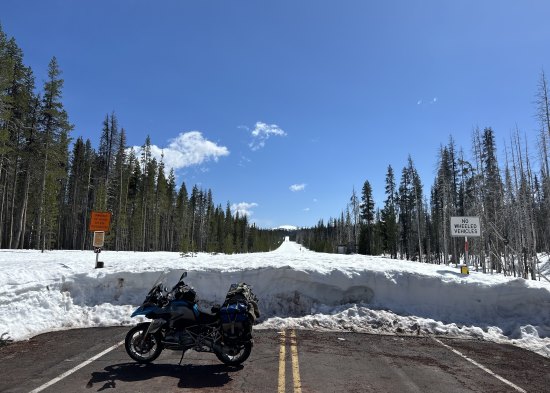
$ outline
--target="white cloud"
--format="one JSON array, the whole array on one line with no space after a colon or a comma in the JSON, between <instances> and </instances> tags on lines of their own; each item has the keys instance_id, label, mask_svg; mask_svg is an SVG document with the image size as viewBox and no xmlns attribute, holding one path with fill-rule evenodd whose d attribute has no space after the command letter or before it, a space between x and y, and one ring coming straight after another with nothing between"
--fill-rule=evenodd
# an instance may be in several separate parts
<instances>
[{"instance_id":1,"label":"white cloud","mask_svg":"<svg viewBox=\"0 0 550 393\"><path fill-rule=\"evenodd\" d=\"M311 210L308 206L307 208L304 208L303 211L305 212L309 212Z\"/></svg>"},{"instance_id":2,"label":"white cloud","mask_svg":"<svg viewBox=\"0 0 550 393\"><path fill-rule=\"evenodd\" d=\"M274 124L268 124L261 122L257 122L254 129L251 131L252 140L249 144L249 147L254 151L258 150L264 147L268 139L272 136L285 136L288 134L278 126Z\"/></svg>"},{"instance_id":3,"label":"white cloud","mask_svg":"<svg viewBox=\"0 0 550 393\"><path fill-rule=\"evenodd\" d=\"M317 197L316 199L315 197L313 200L314 203L317 203L318 201Z\"/></svg>"},{"instance_id":4,"label":"white cloud","mask_svg":"<svg viewBox=\"0 0 550 393\"><path fill-rule=\"evenodd\" d=\"M437 103L438 101L438 97L434 97L431 99L425 100L421 99L417 100L417 105L421 106L432 105Z\"/></svg>"},{"instance_id":5,"label":"white cloud","mask_svg":"<svg viewBox=\"0 0 550 393\"><path fill-rule=\"evenodd\" d=\"M303 191L307 185L302 183L303 184L294 184L289 187L289 189L293 192Z\"/></svg>"},{"instance_id":6,"label":"white cloud","mask_svg":"<svg viewBox=\"0 0 550 393\"><path fill-rule=\"evenodd\" d=\"M230 208L231 210L234 215L238 213L242 218L242 216L246 216L250 217L254 212L250 209L252 209L258 206L258 204L256 203L240 202L242 203L232 204Z\"/></svg>"},{"instance_id":7,"label":"white cloud","mask_svg":"<svg viewBox=\"0 0 550 393\"><path fill-rule=\"evenodd\" d=\"M238 165L242 167L246 167L250 162L251 164L251 159L243 155L241 155L241 157L239 161Z\"/></svg>"},{"instance_id":8,"label":"white cloud","mask_svg":"<svg viewBox=\"0 0 550 393\"><path fill-rule=\"evenodd\" d=\"M155 145L151 145L151 155L159 162L163 153L164 155L163 161L168 171L172 168L175 170L196 165L200 165L211 160L217 162L220 157L226 156L230 153L227 147L218 145L215 143L204 138L201 132L197 131L189 131L191 132L181 133L175 138L169 140L169 144L165 149ZM141 147L133 146L138 158L141 151Z\"/></svg>"}]
</instances>

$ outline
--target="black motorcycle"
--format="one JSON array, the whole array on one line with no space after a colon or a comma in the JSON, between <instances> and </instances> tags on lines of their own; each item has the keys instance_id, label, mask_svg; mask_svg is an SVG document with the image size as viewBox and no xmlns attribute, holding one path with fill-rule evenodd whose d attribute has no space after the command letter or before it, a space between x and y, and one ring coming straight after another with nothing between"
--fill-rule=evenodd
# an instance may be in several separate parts
<instances>
[{"instance_id":1,"label":"black motorcycle","mask_svg":"<svg viewBox=\"0 0 550 393\"><path fill-rule=\"evenodd\" d=\"M140 363L148 363L156 359L164 349L182 350L182 360L185 352L190 349L199 352L213 352L219 360L228 365L239 365L249 357L253 345L252 334L253 323L260 315L257 304L257 298L252 292L250 286L244 283L232 284L222 306L214 305L209 313L198 308L196 293L193 288L184 283L183 279L187 276L187 272L183 272L175 286L169 292L163 284L169 273L164 273L155 283L147 295L142 305L133 312L132 317L142 315L153 321L138 324L127 333L125 341L125 349L130 357Z\"/></svg>"}]
</instances>

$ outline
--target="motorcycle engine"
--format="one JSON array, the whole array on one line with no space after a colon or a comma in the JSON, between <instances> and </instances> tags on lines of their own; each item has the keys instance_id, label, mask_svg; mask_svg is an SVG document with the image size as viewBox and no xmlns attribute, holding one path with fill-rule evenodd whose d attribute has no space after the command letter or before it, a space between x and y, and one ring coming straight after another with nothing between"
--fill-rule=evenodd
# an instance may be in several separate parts
<instances>
[{"instance_id":1,"label":"motorcycle engine","mask_svg":"<svg viewBox=\"0 0 550 393\"><path fill-rule=\"evenodd\" d=\"M168 342L184 346L190 346L194 345L195 341L191 335L188 332L184 331L171 331L165 336L165 340Z\"/></svg>"}]
</instances>

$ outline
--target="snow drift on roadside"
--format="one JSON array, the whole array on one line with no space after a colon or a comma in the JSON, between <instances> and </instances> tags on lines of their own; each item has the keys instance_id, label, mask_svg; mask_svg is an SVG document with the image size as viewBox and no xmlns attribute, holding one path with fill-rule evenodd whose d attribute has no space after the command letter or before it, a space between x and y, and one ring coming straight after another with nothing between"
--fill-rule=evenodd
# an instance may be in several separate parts
<instances>
[{"instance_id":1,"label":"snow drift on roadside","mask_svg":"<svg viewBox=\"0 0 550 393\"><path fill-rule=\"evenodd\" d=\"M139 305L152 284L163 270L172 269L175 282L178 268L189 271L187 280L197 291L203 307L222 302L230 283L243 281L252 285L259 298L262 315L259 328L299 327L303 328L408 334L442 334L512 342L550 357L550 284L546 283L473 272L468 276L461 275L454 267L407 262L376 257L337 255L311 252L292 242L285 242L275 252L239 255L217 255L199 254L195 257L182 257L177 253L104 252L100 255L107 268L96 270L93 252L61 251L42 253L34 251L0 251L0 335L6 331L13 339L24 339L39 333L64 328L131 324L130 314L134 306Z\"/></svg>"}]
</instances>

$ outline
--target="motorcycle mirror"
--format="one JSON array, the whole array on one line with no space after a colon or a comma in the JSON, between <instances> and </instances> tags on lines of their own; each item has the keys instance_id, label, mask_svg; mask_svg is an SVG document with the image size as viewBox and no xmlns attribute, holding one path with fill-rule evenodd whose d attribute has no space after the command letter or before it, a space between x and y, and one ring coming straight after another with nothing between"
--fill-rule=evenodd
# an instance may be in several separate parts
<instances>
[{"instance_id":1,"label":"motorcycle mirror","mask_svg":"<svg viewBox=\"0 0 550 393\"><path fill-rule=\"evenodd\" d=\"M180 278L181 281L182 279L187 277L187 272L185 272L187 271L183 272Z\"/></svg>"}]
</instances>

